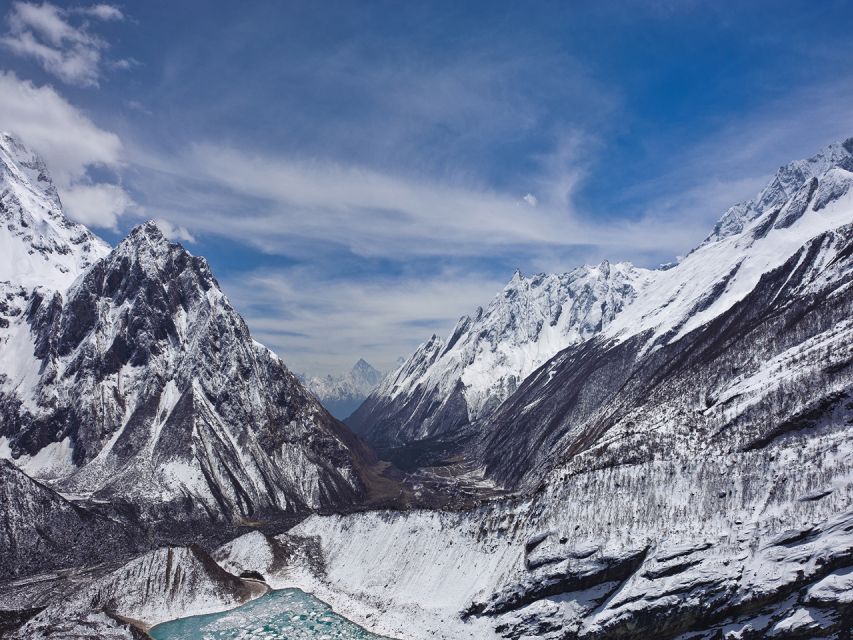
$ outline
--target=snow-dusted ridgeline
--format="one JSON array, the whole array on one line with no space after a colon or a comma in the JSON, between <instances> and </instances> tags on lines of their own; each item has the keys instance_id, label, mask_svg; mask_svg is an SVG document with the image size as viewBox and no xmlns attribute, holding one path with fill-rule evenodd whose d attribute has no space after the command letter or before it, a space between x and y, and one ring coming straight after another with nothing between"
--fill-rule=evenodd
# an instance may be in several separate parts
<instances>
[{"instance_id":1,"label":"snow-dusted ridgeline","mask_svg":"<svg viewBox=\"0 0 853 640\"><path fill-rule=\"evenodd\" d=\"M655 271L635 300L602 334L622 339L651 330L650 345L675 340L723 313L754 289L762 275L782 265L809 240L825 232L853 222L853 138L843 143L832 144L813 157L783 166L755 199L734 207L725 214L711 235L698 247L671 269Z\"/></svg>"},{"instance_id":2,"label":"snow-dusted ridgeline","mask_svg":"<svg viewBox=\"0 0 853 640\"><path fill-rule=\"evenodd\" d=\"M485 464L487 476L507 487L533 489L541 483L542 472L571 459L576 465L617 464L640 460L673 448L698 454L715 439L737 448L756 446L781 430L796 428L811 412L831 409L840 403L853 382L849 344L853 339L847 320L853 312L851 245L853 241L853 192L831 188L834 198L819 197L824 190L818 178L811 199L802 200L803 188L794 193L786 204L753 220L741 233L702 246L675 267L656 275L659 286L639 297L600 336L562 352L526 380L519 390L480 426L483 436L472 456ZM830 182L837 185L837 169L827 169ZM647 311L650 298L661 305ZM775 227L784 213L786 223Z\"/></svg>"},{"instance_id":3,"label":"snow-dusted ridgeline","mask_svg":"<svg viewBox=\"0 0 853 640\"><path fill-rule=\"evenodd\" d=\"M598 265L580 267L567 273L524 276L519 271L485 309L479 308L474 315L462 317L446 339L433 336L393 373L386 377L360 408L347 420L347 424L378 446L400 445L416 440L453 433L458 427L486 417L504 400L512 394L524 378L555 354L570 345L581 343L602 331L636 295L637 290L649 277L650 272L625 263L611 264L606 261Z\"/></svg>"},{"instance_id":4,"label":"snow-dusted ridgeline","mask_svg":"<svg viewBox=\"0 0 853 640\"><path fill-rule=\"evenodd\" d=\"M384 381L347 423L377 445L397 445L435 436L448 438L471 421L488 422L495 411L533 371L559 352L593 339L624 341L643 334L643 352L673 342L721 315L754 289L763 275L782 265L810 239L850 222L853 175L853 139L828 146L815 156L783 166L756 198L728 209L706 241L671 268L649 271L622 265L585 266L568 274L522 277L519 273L485 311L478 311L473 318L463 317L446 340L434 336L417 350L402 367Z\"/></svg>"}]
</instances>

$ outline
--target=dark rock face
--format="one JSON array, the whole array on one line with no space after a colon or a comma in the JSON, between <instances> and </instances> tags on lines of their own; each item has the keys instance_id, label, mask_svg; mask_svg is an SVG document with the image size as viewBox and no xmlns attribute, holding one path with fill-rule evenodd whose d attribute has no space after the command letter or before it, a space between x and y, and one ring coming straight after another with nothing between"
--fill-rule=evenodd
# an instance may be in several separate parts
<instances>
[{"instance_id":1,"label":"dark rock face","mask_svg":"<svg viewBox=\"0 0 853 640\"><path fill-rule=\"evenodd\" d=\"M138 557L109 573L82 584L66 598L53 603L24 624L13 638L91 638L104 637L141 638L148 637L138 627L150 627L175 617L218 611L236 606L266 592L266 588L259 584L248 582L222 569L205 551L194 545L189 547L170 547L158 549Z\"/></svg>"},{"instance_id":2,"label":"dark rock face","mask_svg":"<svg viewBox=\"0 0 853 640\"><path fill-rule=\"evenodd\" d=\"M581 560L565 558L552 567L531 569L520 582L508 584L485 602L474 602L462 615L494 618L497 631L505 638L522 638L538 632L542 637L593 640L616 638L719 638L734 633L746 638L848 638L853 607L849 594L853 557L850 548L837 544L849 534L850 512L813 528L807 538L795 539L778 549L779 544L769 544L757 550L746 566L743 555L707 543L672 551L626 550L615 557L598 553ZM558 595L554 602L572 603L568 610L534 606Z\"/></svg>"},{"instance_id":3,"label":"dark rock face","mask_svg":"<svg viewBox=\"0 0 853 640\"><path fill-rule=\"evenodd\" d=\"M7 387L0 395L0 436L6 437L13 459L31 460L29 471L67 490L101 500L132 504L148 520L228 520L353 505L367 497L372 453L341 424L329 415L274 354L252 340L245 324L221 292L205 261L168 242L152 222L136 228L116 249L86 272L66 294L35 292L19 322L27 323L39 374L31 389ZM61 442L70 453L56 471L40 467L33 456Z\"/></svg>"},{"instance_id":4,"label":"dark rock face","mask_svg":"<svg viewBox=\"0 0 853 640\"><path fill-rule=\"evenodd\" d=\"M439 391L419 386L412 393L398 396L390 400L371 394L346 420L346 424L372 444L379 452L384 453L393 448L425 440L421 430L424 422L429 421L431 437L452 434L469 423L467 403L461 391L459 382L449 396L443 397ZM400 423L400 416L406 416L404 423Z\"/></svg>"},{"instance_id":5,"label":"dark rock face","mask_svg":"<svg viewBox=\"0 0 853 640\"><path fill-rule=\"evenodd\" d=\"M53 570L57 568L101 561L117 552L125 553L133 549L132 534L115 521L100 516L65 499L51 489L33 480L6 460L0 459L0 574L5 579Z\"/></svg>"},{"instance_id":6,"label":"dark rock face","mask_svg":"<svg viewBox=\"0 0 853 640\"><path fill-rule=\"evenodd\" d=\"M556 564L560 566L533 572L523 583L509 586L502 591L493 594L488 603L475 603L463 614L467 617L473 615L495 616L520 609L539 600L564 594L587 591L603 585L610 588L599 595L601 600L628 578L643 564L648 550L644 549L630 550L619 556L603 556L586 559L576 562L566 562L556 558L548 564ZM539 570L543 565L534 565L530 570Z\"/></svg>"}]
</instances>

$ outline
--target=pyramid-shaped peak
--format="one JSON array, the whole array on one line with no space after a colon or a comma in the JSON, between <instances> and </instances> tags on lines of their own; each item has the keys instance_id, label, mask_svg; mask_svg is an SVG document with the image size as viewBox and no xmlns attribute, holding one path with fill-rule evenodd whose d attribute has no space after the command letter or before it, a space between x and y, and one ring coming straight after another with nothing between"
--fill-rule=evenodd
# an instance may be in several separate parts
<instances>
[{"instance_id":1,"label":"pyramid-shaped peak","mask_svg":"<svg viewBox=\"0 0 853 640\"><path fill-rule=\"evenodd\" d=\"M353 370L363 370L368 369L372 370L375 368L370 364L363 358L359 358L353 367Z\"/></svg>"},{"instance_id":2,"label":"pyramid-shaped peak","mask_svg":"<svg viewBox=\"0 0 853 640\"><path fill-rule=\"evenodd\" d=\"M169 242L156 222L152 220L149 220L134 227L128 235L128 239L133 239L137 241L143 239L156 243Z\"/></svg>"}]
</instances>

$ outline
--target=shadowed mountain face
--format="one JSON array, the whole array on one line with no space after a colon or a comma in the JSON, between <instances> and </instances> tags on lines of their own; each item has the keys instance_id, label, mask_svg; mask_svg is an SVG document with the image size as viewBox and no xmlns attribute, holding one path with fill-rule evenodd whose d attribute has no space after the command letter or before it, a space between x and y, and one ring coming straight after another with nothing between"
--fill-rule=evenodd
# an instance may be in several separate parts
<instances>
[{"instance_id":1,"label":"shadowed mountain face","mask_svg":"<svg viewBox=\"0 0 853 640\"><path fill-rule=\"evenodd\" d=\"M814 237L781 266L765 274L751 293L713 321L638 359L649 333L640 334L615 345L599 339L565 351L532 376L483 427L483 439L476 445L488 475L509 486L534 488L543 481L542 469L559 468L564 472L651 460L676 443L682 452L745 451L762 448L786 433L812 429L826 420L847 425L853 420L853 280L853 224Z\"/></svg>"},{"instance_id":2,"label":"shadowed mountain face","mask_svg":"<svg viewBox=\"0 0 853 640\"><path fill-rule=\"evenodd\" d=\"M0 523L0 572L5 578L23 576L38 572L102 560L105 548L111 552L118 550L133 551L133 531L125 530L119 523L70 502L48 487L33 480L7 460L0 459Z\"/></svg>"}]
</instances>

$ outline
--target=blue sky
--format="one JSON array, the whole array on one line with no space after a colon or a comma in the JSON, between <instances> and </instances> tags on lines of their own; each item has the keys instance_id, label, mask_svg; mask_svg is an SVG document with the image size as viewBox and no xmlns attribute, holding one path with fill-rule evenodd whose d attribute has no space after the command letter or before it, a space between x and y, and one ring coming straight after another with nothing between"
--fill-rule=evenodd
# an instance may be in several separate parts
<instances>
[{"instance_id":1,"label":"blue sky","mask_svg":"<svg viewBox=\"0 0 853 640\"><path fill-rule=\"evenodd\" d=\"M257 338L279 352L294 370L315 373L343 371L360 357L387 368L434 332L445 334L458 316L488 302L518 266L525 272L562 270L607 258L653 267L691 249L727 207L754 194L777 166L853 134L853 13L846 2L701 3L688 1L560 3L150 2L124 4L4 3L0 44L0 127L17 133L45 156L54 171L68 212L114 243L142 219L156 218L195 254L204 255Z\"/></svg>"}]
</instances>

